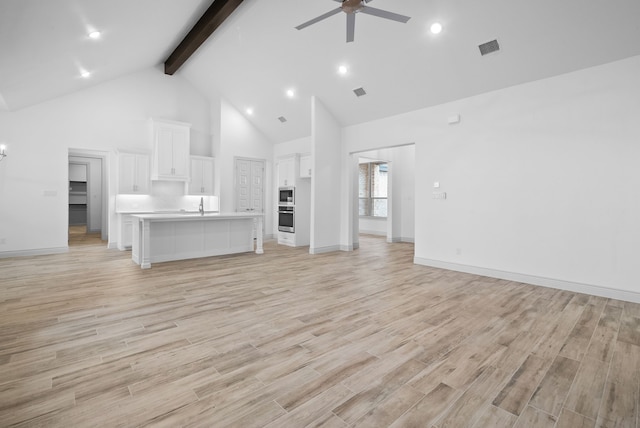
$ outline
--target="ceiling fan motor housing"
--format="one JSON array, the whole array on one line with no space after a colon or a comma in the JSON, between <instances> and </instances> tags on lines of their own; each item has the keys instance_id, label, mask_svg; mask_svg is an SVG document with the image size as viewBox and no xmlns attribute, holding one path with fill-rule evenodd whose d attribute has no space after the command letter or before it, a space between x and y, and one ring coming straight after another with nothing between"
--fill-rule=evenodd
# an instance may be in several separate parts
<instances>
[{"instance_id":1,"label":"ceiling fan motor housing","mask_svg":"<svg viewBox=\"0 0 640 428\"><path fill-rule=\"evenodd\" d=\"M364 5L362 0L344 0L342 4L342 9L345 13L349 14L350 13L355 13L361 10L364 6Z\"/></svg>"}]
</instances>

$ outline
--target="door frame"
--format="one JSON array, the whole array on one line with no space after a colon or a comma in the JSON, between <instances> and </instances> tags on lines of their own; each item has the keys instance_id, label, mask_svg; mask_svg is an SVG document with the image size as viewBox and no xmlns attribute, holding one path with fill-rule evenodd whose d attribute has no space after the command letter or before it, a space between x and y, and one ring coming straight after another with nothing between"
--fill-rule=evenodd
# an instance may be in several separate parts
<instances>
[{"instance_id":1,"label":"door frame","mask_svg":"<svg viewBox=\"0 0 640 428\"><path fill-rule=\"evenodd\" d=\"M109 209L108 205L109 197L109 183L108 179L109 163L109 151L69 148L66 161L69 165L69 157L78 157L91 158L100 160L102 165L101 178L102 201L101 218L101 240L108 241L109 233ZM67 215L65 220L67 232L67 237L69 232L68 218L69 216L67 204ZM69 177L67 175L67 182Z\"/></svg>"}]
</instances>

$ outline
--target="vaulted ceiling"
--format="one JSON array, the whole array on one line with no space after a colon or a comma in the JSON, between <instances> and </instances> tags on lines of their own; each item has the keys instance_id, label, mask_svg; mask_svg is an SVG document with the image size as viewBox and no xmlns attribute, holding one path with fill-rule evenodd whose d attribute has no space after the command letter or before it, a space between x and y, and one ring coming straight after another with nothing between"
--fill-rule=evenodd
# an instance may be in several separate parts
<instances>
[{"instance_id":1,"label":"vaulted ceiling","mask_svg":"<svg viewBox=\"0 0 640 428\"><path fill-rule=\"evenodd\" d=\"M346 15L341 12L299 31L294 27L340 6L335 0L245 0L177 72L210 97L222 96L240 111L254 110L247 118L274 143L310 136L310 97L316 94L344 126L356 124L629 57L640 54L640 2L636 0L483 0L371 0L369 6L412 17L405 25L360 12L355 17L355 42L346 43ZM4 0L0 1L0 108L15 110L162 63L211 4L211 0ZM482 57L477 45L496 39L501 51ZM438 36L428 32L431 23L440 22L444 29ZM100 40L92 40L86 36L93 28L102 31ZM352 90L361 86L367 94L358 98ZM346 75L336 73L340 64L349 67ZM93 73L88 79L80 78L80 69ZM285 94L291 88L295 93L292 99Z\"/></svg>"}]
</instances>

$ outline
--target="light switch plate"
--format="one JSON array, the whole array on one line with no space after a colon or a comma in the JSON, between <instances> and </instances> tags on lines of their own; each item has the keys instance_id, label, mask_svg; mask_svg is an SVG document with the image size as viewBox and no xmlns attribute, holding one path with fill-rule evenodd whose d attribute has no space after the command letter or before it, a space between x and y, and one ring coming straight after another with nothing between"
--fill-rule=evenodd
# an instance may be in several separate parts
<instances>
[{"instance_id":1,"label":"light switch plate","mask_svg":"<svg viewBox=\"0 0 640 428\"><path fill-rule=\"evenodd\" d=\"M435 188L439 188L440 187L440 183L437 181L436 180L433 184L434 189Z\"/></svg>"}]
</instances>

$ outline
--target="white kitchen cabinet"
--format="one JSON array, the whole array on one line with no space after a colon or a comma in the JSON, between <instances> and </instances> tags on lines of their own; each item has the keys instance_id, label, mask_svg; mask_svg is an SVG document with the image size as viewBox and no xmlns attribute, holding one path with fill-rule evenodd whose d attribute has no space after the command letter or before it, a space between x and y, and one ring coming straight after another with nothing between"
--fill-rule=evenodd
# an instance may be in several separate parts
<instances>
[{"instance_id":1,"label":"white kitchen cabinet","mask_svg":"<svg viewBox=\"0 0 640 428\"><path fill-rule=\"evenodd\" d=\"M291 186L295 186L296 168L297 159L296 155L291 157L283 158L278 161L278 165L277 170L278 178L277 182L279 187Z\"/></svg>"},{"instance_id":2,"label":"white kitchen cabinet","mask_svg":"<svg viewBox=\"0 0 640 428\"><path fill-rule=\"evenodd\" d=\"M118 249L122 251L132 248L133 232L133 219L131 215L125 214L118 214L119 231L118 242Z\"/></svg>"},{"instance_id":3,"label":"white kitchen cabinet","mask_svg":"<svg viewBox=\"0 0 640 428\"><path fill-rule=\"evenodd\" d=\"M191 195L214 195L214 190L213 186L214 182L214 158L210 157L196 156L191 156L190 161L190 179L188 186L187 193Z\"/></svg>"},{"instance_id":4,"label":"white kitchen cabinet","mask_svg":"<svg viewBox=\"0 0 640 428\"><path fill-rule=\"evenodd\" d=\"M299 176L301 178L311 178L312 174L312 168L311 155L304 155L300 157Z\"/></svg>"},{"instance_id":5,"label":"white kitchen cabinet","mask_svg":"<svg viewBox=\"0 0 640 428\"><path fill-rule=\"evenodd\" d=\"M150 179L149 156L145 154L128 153L120 152L118 155L118 194L150 194Z\"/></svg>"},{"instance_id":6,"label":"white kitchen cabinet","mask_svg":"<svg viewBox=\"0 0 640 428\"><path fill-rule=\"evenodd\" d=\"M185 123L153 119L153 133L154 149L152 171L151 176L152 180L158 180L189 181L190 145L190 125Z\"/></svg>"}]
</instances>

